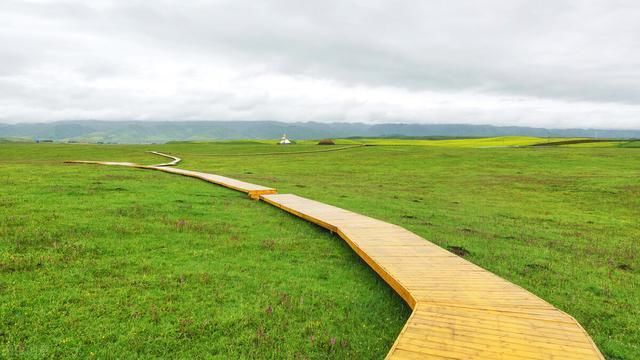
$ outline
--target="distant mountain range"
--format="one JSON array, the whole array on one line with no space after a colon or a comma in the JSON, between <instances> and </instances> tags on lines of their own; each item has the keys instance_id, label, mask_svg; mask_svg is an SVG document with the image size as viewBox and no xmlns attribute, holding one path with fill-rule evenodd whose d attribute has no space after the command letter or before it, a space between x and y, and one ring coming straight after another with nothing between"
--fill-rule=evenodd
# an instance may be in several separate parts
<instances>
[{"instance_id":1,"label":"distant mountain range","mask_svg":"<svg viewBox=\"0 0 640 360\"><path fill-rule=\"evenodd\" d=\"M292 139L305 139L363 137L487 137L512 135L546 137L640 138L640 130L551 129L526 127L456 124L379 124L375 125L360 123L324 123L308 122L288 123L272 121L86 121L66 121L43 123L0 124L0 138L24 138L39 140L120 143L161 143L169 141L202 140L265 139L278 139L284 132Z\"/></svg>"}]
</instances>

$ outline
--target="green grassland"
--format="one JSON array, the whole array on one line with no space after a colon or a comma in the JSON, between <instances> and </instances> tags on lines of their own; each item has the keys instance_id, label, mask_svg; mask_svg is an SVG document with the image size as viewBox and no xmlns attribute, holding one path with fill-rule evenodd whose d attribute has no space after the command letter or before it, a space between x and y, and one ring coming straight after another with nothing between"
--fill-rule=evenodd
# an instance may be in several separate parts
<instances>
[{"instance_id":1,"label":"green grassland","mask_svg":"<svg viewBox=\"0 0 640 360\"><path fill-rule=\"evenodd\" d=\"M625 142L619 145L619 147L626 148L640 148L640 140L637 140L633 141Z\"/></svg>"},{"instance_id":2,"label":"green grassland","mask_svg":"<svg viewBox=\"0 0 640 360\"><path fill-rule=\"evenodd\" d=\"M70 157L115 158L156 162L160 159L124 146L17 145L0 148L0 286L0 358L87 357L110 358L153 357L176 358L304 358L384 356L410 312L404 303L339 239L310 224L302 222L270 206L249 200L242 194L188 178L121 168L64 165L60 162Z\"/></svg>"},{"instance_id":3,"label":"green grassland","mask_svg":"<svg viewBox=\"0 0 640 360\"><path fill-rule=\"evenodd\" d=\"M506 136L502 137L482 138L460 139L441 139L437 140L429 139L415 139L411 140L399 139L386 139L382 138L374 139L358 139L362 143L376 145L411 145L430 146L443 147L466 148L496 147L525 146L542 143L551 142L562 140L576 140L579 138L545 138L521 136Z\"/></svg>"},{"instance_id":4,"label":"green grassland","mask_svg":"<svg viewBox=\"0 0 640 360\"><path fill-rule=\"evenodd\" d=\"M553 145L556 146L568 147L589 148L599 147L606 148L629 148L640 147L640 141L636 140L604 140L600 141L588 142L581 143L561 145Z\"/></svg>"},{"instance_id":5,"label":"green grassland","mask_svg":"<svg viewBox=\"0 0 640 360\"><path fill-rule=\"evenodd\" d=\"M589 147L591 148L596 147L619 147L624 144L629 143L626 141L603 141L599 142L595 142L581 143L562 145L558 145L560 146L569 147L580 147L578 148Z\"/></svg>"},{"instance_id":6,"label":"green grassland","mask_svg":"<svg viewBox=\"0 0 640 360\"><path fill-rule=\"evenodd\" d=\"M13 143L33 143L34 141L30 139L22 138L18 138L12 137L6 138L0 137L0 144Z\"/></svg>"},{"instance_id":7,"label":"green grassland","mask_svg":"<svg viewBox=\"0 0 640 360\"><path fill-rule=\"evenodd\" d=\"M442 140L410 140L374 139L379 144L327 152L317 145L276 146L271 143L178 143L159 145L0 144L0 330L2 345L0 357L95 356L102 357L185 357L208 356L223 358L377 358L384 356L409 314L409 309L339 238L265 204L246 199L244 195L197 180L153 171L60 163L68 159L128 161L155 164L159 158L143 151L157 150L183 157L180 167L224 175L276 188L282 193L294 193L398 224L444 247L459 247L468 251L466 258L529 290L580 320L609 359L640 359L640 261L638 253L640 205L640 149L617 145L613 147L543 147L501 148L509 139L472 139L442 147ZM415 141L438 142L441 146L416 146Z\"/></svg>"},{"instance_id":8,"label":"green grassland","mask_svg":"<svg viewBox=\"0 0 640 360\"><path fill-rule=\"evenodd\" d=\"M431 138L358 138L334 139L335 144L344 146L353 145L366 145L379 146L383 145L412 146L423 146L457 148L482 148L505 147L548 146L581 147L629 147L638 146L639 141L610 139L612 140L587 138L560 138L550 137L546 138L526 136L502 136L487 138L453 138L449 137ZM218 145L238 145L242 144L249 145L272 145L277 144L279 140L245 140L241 141L233 140L214 142ZM319 140L295 140L296 145L316 145ZM288 146L284 146L279 149L269 151L300 152L300 148L292 148ZM212 142L202 141L191 142L186 140L185 142L174 142L169 144L207 144Z\"/></svg>"},{"instance_id":9,"label":"green grassland","mask_svg":"<svg viewBox=\"0 0 640 360\"><path fill-rule=\"evenodd\" d=\"M429 138L425 139L419 138L414 139L408 138L361 138L339 139L335 140L336 144L341 145L357 144L376 145L428 146L443 147L461 147L466 148L489 147L524 146L549 142L572 140L578 140L583 138L545 138L522 136L506 136L502 137L482 138L443 138L435 139ZM317 144L318 140L297 140L295 144L302 145L313 145ZM277 140L256 140L255 143L270 144L277 143ZM221 143L232 144L236 143L234 140Z\"/></svg>"}]
</instances>

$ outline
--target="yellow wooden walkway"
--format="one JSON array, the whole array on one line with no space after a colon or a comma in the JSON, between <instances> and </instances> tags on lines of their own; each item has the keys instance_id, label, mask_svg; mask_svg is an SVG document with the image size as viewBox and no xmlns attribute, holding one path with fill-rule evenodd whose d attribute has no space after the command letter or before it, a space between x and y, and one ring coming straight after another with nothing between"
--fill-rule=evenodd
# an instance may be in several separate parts
<instances>
[{"instance_id":1,"label":"yellow wooden walkway","mask_svg":"<svg viewBox=\"0 0 640 360\"><path fill-rule=\"evenodd\" d=\"M264 201L335 232L405 300L414 311L388 355L392 359L604 359L583 328L570 316L525 290L433 244L401 227L332 206L290 194L261 195Z\"/></svg>"},{"instance_id":2,"label":"yellow wooden walkway","mask_svg":"<svg viewBox=\"0 0 640 360\"><path fill-rule=\"evenodd\" d=\"M155 151L150 151L148 152L154 154L171 159L172 161L164 163L152 165L151 166L157 167L170 166L174 166L178 164L181 160L181 159L175 156L170 155L163 153Z\"/></svg>"},{"instance_id":3,"label":"yellow wooden walkway","mask_svg":"<svg viewBox=\"0 0 640 360\"><path fill-rule=\"evenodd\" d=\"M407 302L414 311L388 354L388 359L604 359L590 337L575 319L527 291L447 251L401 227L322 203L290 194L275 194L277 190L216 175L162 166L147 166L129 163L73 161L76 162L126 166L157 170L198 178L243 192L255 199L259 199L336 233Z\"/></svg>"},{"instance_id":4,"label":"yellow wooden walkway","mask_svg":"<svg viewBox=\"0 0 640 360\"><path fill-rule=\"evenodd\" d=\"M77 160L65 161L65 163L93 164L130 167L154 170L177 174L200 179L209 182L227 187L247 194L253 199L259 199L259 196L265 194L272 194L277 193L275 189L245 182L230 178L218 175L176 168L171 166L177 165L181 160L180 158L159 152L151 151L150 153L169 158L173 160L171 162L153 165L144 165L128 162L94 161Z\"/></svg>"}]
</instances>

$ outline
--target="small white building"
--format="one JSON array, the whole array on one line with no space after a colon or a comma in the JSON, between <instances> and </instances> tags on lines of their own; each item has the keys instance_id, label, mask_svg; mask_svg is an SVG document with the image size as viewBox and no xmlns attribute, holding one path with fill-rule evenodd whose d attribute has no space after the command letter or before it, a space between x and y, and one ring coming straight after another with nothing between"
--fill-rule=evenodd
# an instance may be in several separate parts
<instances>
[{"instance_id":1,"label":"small white building","mask_svg":"<svg viewBox=\"0 0 640 360\"><path fill-rule=\"evenodd\" d=\"M278 144L281 145L290 145L291 143L291 142L284 133L281 139Z\"/></svg>"}]
</instances>

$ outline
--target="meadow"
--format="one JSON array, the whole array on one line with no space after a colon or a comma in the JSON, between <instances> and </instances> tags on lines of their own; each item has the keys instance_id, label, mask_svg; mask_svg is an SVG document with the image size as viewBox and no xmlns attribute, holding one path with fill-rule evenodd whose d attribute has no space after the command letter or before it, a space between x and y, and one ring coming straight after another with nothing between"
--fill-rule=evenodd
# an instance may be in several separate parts
<instances>
[{"instance_id":1,"label":"meadow","mask_svg":"<svg viewBox=\"0 0 640 360\"><path fill-rule=\"evenodd\" d=\"M640 359L640 261L638 254L640 203L640 149L632 142L611 142L610 146L581 144L543 147L502 147L532 145L528 139L501 138L460 140L345 139L335 147L363 143L371 145L328 151L310 141L291 146L274 146L273 142L177 143L157 145L0 144L0 357L96 357L333 358L383 358L410 313L408 308L339 238L263 203L250 200L240 193L188 178L146 170L61 164L68 159L128 161L152 164L162 160L144 151L157 150L184 158L179 167L218 174L277 188L280 193L294 193L398 224L531 291L579 320L609 359Z\"/></svg>"}]
</instances>

